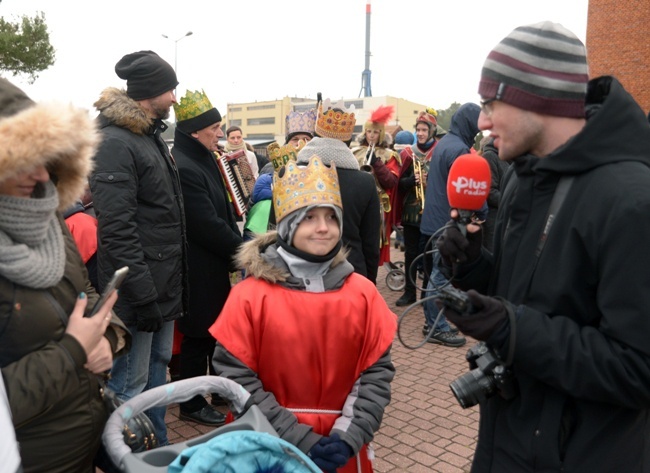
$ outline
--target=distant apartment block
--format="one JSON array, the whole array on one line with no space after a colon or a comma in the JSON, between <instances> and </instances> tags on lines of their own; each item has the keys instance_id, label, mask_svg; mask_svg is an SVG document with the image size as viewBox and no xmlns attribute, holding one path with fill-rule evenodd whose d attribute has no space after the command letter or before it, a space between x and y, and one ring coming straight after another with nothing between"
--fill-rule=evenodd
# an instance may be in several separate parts
<instances>
[{"instance_id":1,"label":"distant apartment block","mask_svg":"<svg viewBox=\"0 0 650 473\"><path fill-rule=\"evenodd\" d=\"M259 101L247 103L227 104L226 127L236 125L242 128L245 140L253 144L265 142L276 141L283 145L286 132L285 116L291 111L302 111L316 108L316 99L286 97L280 100L266 101ZM382 105L393 105L395 109L395 115L386 128L394 133L402 129L413 130L415 125L415 121L420 111L424 110L427 106L403 99L389 96L367 97L351 99L343 99L346 109L354 105L356 118L355 135L361 132L372 111Z\"/></svg>"}]
</instances>

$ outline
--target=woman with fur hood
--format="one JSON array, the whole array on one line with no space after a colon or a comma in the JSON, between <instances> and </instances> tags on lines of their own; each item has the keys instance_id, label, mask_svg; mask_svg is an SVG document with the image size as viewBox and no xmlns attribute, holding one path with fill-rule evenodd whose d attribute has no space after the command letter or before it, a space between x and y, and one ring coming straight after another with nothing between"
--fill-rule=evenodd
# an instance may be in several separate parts
<instances>
[{"instance_id":1,"label":"woman with fur hood","mask_svg":"<svg viewBox=\"0 0 650 473\"><path fill-rule=\"evenodd\" d=\"M390 400L390 384L395 374L389 351L396 331L396 319L375 287L368 279L354 272L341 243L342 208L336 168L325 166L318 156L313 156L306 167L290 161L274 178L273 199L278 231L264 234L244 244L238 255L239 265L247 269L248 278L234 286L223 310L210 331L217 340L213 363L218 374L236 381L251 393L253 402L257 404L282 438L307 453L320 468L342 472L371 471L369 443L380 426L384 410Z\"/></svg>"},{"instance_id":2,"label":"woman with fur hood","mask_svg":"<svg viewBox=\"0 0 650 473\"><path fill-rule=\"evenodd\" d=\"M111 309L117 298L114 292L94 317L88 317L98 297L88 280L86 269L61 213L82 195L98 139L94 124L86 111L68 106L37 105L9 81L0 78L0 139L3 144L0 154L0 366L25 473L32 472L90 473L94 471L93 460L100 444L107 413L101 396L98 376L111 368L114 357L126 351L130 345L130 335Z\"/></svg>"}]
</instances>

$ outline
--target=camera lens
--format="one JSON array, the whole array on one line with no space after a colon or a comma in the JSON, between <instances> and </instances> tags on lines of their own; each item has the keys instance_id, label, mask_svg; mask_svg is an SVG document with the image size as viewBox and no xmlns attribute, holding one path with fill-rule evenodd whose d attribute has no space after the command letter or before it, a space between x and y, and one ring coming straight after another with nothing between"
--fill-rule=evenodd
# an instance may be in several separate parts
<instances>
[{"instance_id":1,"label":"camera lens","mask_svg":"<svg viewBox=\"0 0 650 473\"><path fill-rule=\"evenodd\" d=\"M483 373L479 367L466 373L450 383L450 387L459 404L464 408L468 408L477 404L482 400L490 396L494 393L495 387L492 377Z\"/></svg>"}]
</instances>

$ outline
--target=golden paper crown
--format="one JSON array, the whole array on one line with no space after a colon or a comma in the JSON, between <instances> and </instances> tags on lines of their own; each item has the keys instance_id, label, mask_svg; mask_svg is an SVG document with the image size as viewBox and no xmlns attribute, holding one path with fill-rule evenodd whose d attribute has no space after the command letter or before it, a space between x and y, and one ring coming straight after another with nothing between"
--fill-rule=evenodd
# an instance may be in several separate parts
<instances>
[{"instance_id":1,"label":"golden paper crown","mask_svg":"<svg viewBox=\"0 0 650 473\"><path fill-rule=\"evenodd\" d=\"M347 141L351 139L356 122L353 104L348 111L345 107L342 101L332 106L329 98L323 102L319 103L315 128L315 133L322 137L338 139L342 141Z\"/></svg>"},{"instance_id":2,"label":"golden paper crown","mask_svg":"<svg viewBox=\"0 0 650 473\"><path fill-rule=\"evenodd\" d=\"M192 92L187 90L185 96L180 99L179 103L174 104L174 108L175 116L177 121L182 121L194 118L214 108L202 89L201 92L197 91Z\"/></svg>"},{"instance_id":3,"label":"golden paper crown","mask_svg":"<svg viewBox=\"0 0 650 473\"><path fill-rule=\"evenodd\" d=\"M291 161L276 173L273 180L273 199L276 221L278 223L289 214L297 210L308 206L329 204L342 208L341 198L337 172L334 164L330 167L325 166L320 158L314 154L306 167Z\"/></svg>"},{"instance_id":4,"label":"golden paper crown","mask_svg":"<svg viewBox=\"0 0 650 473\"><path fill-rule=\"evenodd\" d=\"M268 159L271 161L276 172L290 161L296 161L298 152L304 147L306 143L304 140L300 140L297 147L290 143L280 147L278 143L274 142L267 146Z\"/></svg>"}]
</instances>

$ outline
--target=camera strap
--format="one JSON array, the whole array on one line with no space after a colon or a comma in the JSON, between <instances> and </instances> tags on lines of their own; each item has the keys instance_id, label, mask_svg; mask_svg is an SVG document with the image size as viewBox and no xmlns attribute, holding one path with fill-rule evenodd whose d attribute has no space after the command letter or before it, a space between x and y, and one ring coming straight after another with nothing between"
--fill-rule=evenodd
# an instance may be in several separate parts
<instances>
[{"instance_id":1,"label":"camera strap","mask_svg":"<svg viewBox=\"0 0 650 473\"><path fill-rule=\"evenodd\" d=\"M555 191L545 219L545 224L539 239L535 252L536 261L538 260L544 248L553 223L557 214L561 208L567 196L569 190L574 180L574 176L562 176L559 181Z\"/></svg>"},{"instance_id":2,"label":"camera strap","mask_svg":"<svg viewBox=\"0 0 650 473\"><path fill-rule=\"evenodd\" d=\"M528 278L528 283L524 302L527 300L532 282L540 257L548 239L549 234L556 217L565 201L571 186L574 180L574 176L562 176L559 181L553 196L548 210L546 215L545 222L534 253L534 257Z\"/></svg>"}]
</instances>

